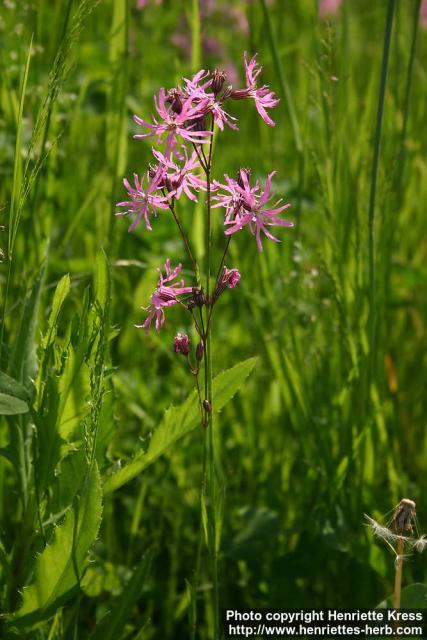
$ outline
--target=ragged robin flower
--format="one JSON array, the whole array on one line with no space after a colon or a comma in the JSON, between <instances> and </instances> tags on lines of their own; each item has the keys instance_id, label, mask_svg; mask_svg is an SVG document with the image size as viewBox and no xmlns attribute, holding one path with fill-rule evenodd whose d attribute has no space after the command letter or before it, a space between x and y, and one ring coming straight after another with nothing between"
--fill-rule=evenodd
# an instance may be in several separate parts
<instances>
[{"instance_id":1,"label":"ragged robin flower","mask_svg":"<svg viewBox=\"0 0 427 640\"><path fill-rule=\"evenodd\" d=\"M134 187L132 187L128 180L124 178L123 183L128 193L130 200L118 202L117 206L126 208L125 210L116 213L117 216L135 216L133 221L129 228L129 232L133 231L143 218L147 230L151 231L150 217L156 217L158 208L164 210L169 208L168 198L157 192L159 183L160 172L156 170L152 176L149 171L147 173L146 180L148 184L147 188L143 187L144 177L139 178L136 173L133 174L134 180Z\"/></svg>"},{"instance_id":2,"label":"ragged robin flower","mask_svg":"<svg viewBox=\"0 0 427 640\"><path fill-rule=\"evenodd\" d=\"M198 130L196 126L197 121L204 117L207 105L203 100L194 105L191 96L184 99L178 109L176 103L170 103L165 89L161 88L158 97L154 97L155 104L157 112L162 120L159 122L155 119L150 123L135 115L134 120L137 124L147 129L147 133L139 134L135 134L133 138L142 139L152 137L156 137L159 144L166 136L165 149L164 153L167 157L171 151L176 152L179 158L181 156L177 150L177 138L179 137L188 142L198 144L209 142L211 135L211 131Z\"/></svg>"},{"instance_id":3,"label":"ragged robin flower","mask_svg":"<svg viewBox=\"0 0 427 640\"><path fill-rule=\"evenodd\" d=\"M147 335L155 318L155 327L158 332L165 321L164 308L174 306L182 301L177 297L183 295L192 293L193 287L186 287L183 278L179 281L175 281L182 269L182 265L179 263L175 269L171 269L170 259L167 259L164 268L166 276L164 277L159 269L159 279L156 289L152 295L149 307L143 309L148 311L148 316L142 325L136 325L137 328L144 328Z\"/></svg>"},{"instance_id":4,"label":"ragged robin flower","mask_svg":"<svg viewBox=\"0 0 427 640\"><path fill-rule=\"evenodd\" d=\"M242 99L251 98L254 100L257 111L265 122L271 126L275 126L275 122L270 117L267 113L266 109L274 108L280 101L269 88L268 85L257 86L257 79L263 68L256 62L256 53L248 63L247 54L245 51L244 59L246 82L246 88L242 89L233 90L229 96L233 99Z\"/></svg>"},{"instance_id":5,"label":"ragged robin flower","mask_svg":"<svg viewBox=\"0 0 427 640\"><path fill-rule=\"evenodd\" d=\"M212 200L216 202L212 207L224 207L226 211L224 223L226 227L225 234L230 235L248 226L251 232L256 238L258 249L262 251L261 231L267 238L279 243L281 241L270 233L269 228L274 226L291 227L295 226L292 222L278 217L280 213L290 207L289 203L281 205L282 199L277 200L273 206L269 205L271 181L276 172L272 172L267 176L264 191L257 180L252 187L249 182L250 172L245 169L241 169L237 181L225 175L226 184L215 182L215 187L224 192L213 196Z\"/></svg>"}]
</instances>

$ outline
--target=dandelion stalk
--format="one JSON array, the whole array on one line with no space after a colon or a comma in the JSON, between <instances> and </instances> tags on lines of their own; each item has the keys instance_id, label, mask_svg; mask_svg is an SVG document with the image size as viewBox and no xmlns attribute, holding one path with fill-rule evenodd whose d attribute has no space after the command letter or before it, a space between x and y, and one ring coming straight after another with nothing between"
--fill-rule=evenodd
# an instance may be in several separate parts
<instances>
[{"instance_id":1,"label":"dandelion stalk","mask_svg":"<svg viewBox=\"0 0 427 640\"><path fill-rule=\"evenodd\" d=\"M401 598L401 587L402 575L403 563L404 539L398 539L396 547L396 554L397 554L395 566L395 579L393 599L393 608L398 609L400 608Z\"/></svg>"}]
</instances>

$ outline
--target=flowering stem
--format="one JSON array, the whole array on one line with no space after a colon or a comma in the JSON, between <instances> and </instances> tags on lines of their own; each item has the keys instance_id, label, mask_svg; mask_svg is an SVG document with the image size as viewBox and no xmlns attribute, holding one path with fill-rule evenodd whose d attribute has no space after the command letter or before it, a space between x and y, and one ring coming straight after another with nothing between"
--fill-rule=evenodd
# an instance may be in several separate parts
<instances>
[{"instance_id":1,"label":"flowering stem","mask_svg":"<svg viewBox=\"0 0 427 640\"><path fill-rule=\"evenodd\" d=\"M395 575L395 580L393 600L393 609L400 609L401 599L401 583L402 577L403 559L404 543L403 539L399 539L396 546L396 550L397 558L396 556Z\"/></svg>"},{"instance_id":2,"label":"flowering stem","mask_svg":"<svg viewBox=\"0 0 427 640\"><path fill-rule=\"evenodd\" d=\"M215 460L213 424L212 389L212 360L211 337L211 311L207 312L207 321L205 347L205 392L209 407L207 414L209 483L210 531L209 547L211 558L211 566L213 589L213 608L214 630L214 639L219 638L219 602L217 553L215 503L216 499L215 482ZM206 296L209 301L210 295L212 240L211 195L211 175L214 122L212 117L211 128L212 134L209 147L209 152L206 165L207 198L206 202L207 212L206 247ZM202 154L206 157L202 148Z\"/></svg>"},{"instance_id":3,"label":"flowering stem","mask_svg":"<svg viewBox=\"0 0 427 640\"><path fill-rule=\"evenodd\" d=\"M201 166L206 174L207 170L207 166L206 163L202 158L200 154L200 152L196 144L194 143L193 142L193 147L196 153ZM200 149L202 149L201 145L200 144Z\"/></svg>"},{"instance_id":4,"label":"flowering stem","mask_svg":"<svg viewBox=\"0 0 427 640\"><path fill-rule=\"evenodd\" d=\"M227 241L222 257L218 271L216 276L215 285L215 289L217 288L224 264L231 240L231 235L227 237ZM208 334L210 330L211 319L215 302L215 298L211 302L208 316L207 329Z\"/></svg>"},{"instance_id":5,"label":"flowering stem","mask_svg":"<svg viewBox=\"0 0 427 640\"><path fill-rule=\"evenodd\" d=\"M207 461L207 434L206 430L203 430L203 443L202 466L202 478L200 494L200 521L197 551L195 572L194 577L194 595L193 616L191 631L191 640L195 640L195 637L197 625L197 593L199 584L202 552L204 530L203 523L203 503L205 499L207 474L206 475ZM203 412L203 406L202 408L202 414Z\"/></svg>"},{"instance_id":6,"label":"flowering stem","mask_svg":"<svg viewBox=\"0 0 427 640\"><path fill-rule=\"evenodd\" d=\"M189 242L178 216L175 210L174 201L173 199L172 203L169 203L169 208L177 225L189 258L192 264L193 269L195 274L197 283L199 284L200 278L199 269L196 260L195 260L190 247ZM166 195L164 190L162 190L165 196Z\"/></svg>"}]
</instances>

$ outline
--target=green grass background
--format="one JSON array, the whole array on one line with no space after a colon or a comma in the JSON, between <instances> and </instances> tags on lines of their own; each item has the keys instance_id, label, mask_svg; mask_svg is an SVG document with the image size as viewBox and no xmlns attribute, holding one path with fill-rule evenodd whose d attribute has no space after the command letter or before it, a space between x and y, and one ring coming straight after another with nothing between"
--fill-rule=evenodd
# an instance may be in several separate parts
<instances>
[{"instance_id":1,"label":"green grass background","mask_svg":"<svg viewBox=\"0 0 427 640\"><path fill-rule=\"evenodd\" d=\"M280 232L283 244L266 243L261 256L252 237L243 233L232 243L229 264L242 272L241 283L218 302L213 335L215 375L252 356L259 356L254 371L215 421L219 484L223 498L220 564L220 604L235 607L373 607L393 590L394 557L386 547L373 541L364 524L364 512L380 518L404 496L416 500L421 531L427 527L426 350L427 287L426 32L417 22L418 0L345 0L340 14L321 21L315 0L291 0L216 2L166 1L138 10L134 0L3 2L0 11L0 203L1 288L3 310L1 368L28 389L32 413L4 418L0 424L0 545L1 609L7 613L19 608L24 585L50 582L34 565L45 545L69 525L77 503L87 510L81 529L94 534L81 544L56 599L39 598L28 621L3 620L5 638L189 638L191 603L198 602L197 637L212 638L211 582L204 562L198 594L191 592L199 528L202 437L200 426L178 441L136 478L104 497L101 516L99 469L102 478L148 445L167 407L184 402L193 384L171 346L176 330L190 330L181 310L172 310L160 335L136 330L165 257L187 263L172 220L161 212L150 234L141 228L129 235L127 220L114 217L116 202L123 198L122 176L144 171L150 159L150 142L134 140L133 113L151 119L154 93L202 67L234 67L242 82L243 51L258 52L265 79L282 99L273 116L277 127L266 127L251 104L236 101L230 109L239 119L240 133L228 130L215 139L214 178L249 165L258 178L276 169L275 190L293 204L288 213L296 228ZM369 250L369 212L386 13L395 4L374 210L375 241ZM203 210L183 201L179 209L200 258L203 254ZM404 584L426 581L426 559L414 554L404 566ZM214 253L218 261L224 241L219 210L215 210ZM176 45L176 32L187 40L185 51ZM83 579L83 566L88 549L92 562ZM98 623L112 610L106 630ZM375 267L375 280L370 279L370 256Z\"/></svg>"}]
</instances>

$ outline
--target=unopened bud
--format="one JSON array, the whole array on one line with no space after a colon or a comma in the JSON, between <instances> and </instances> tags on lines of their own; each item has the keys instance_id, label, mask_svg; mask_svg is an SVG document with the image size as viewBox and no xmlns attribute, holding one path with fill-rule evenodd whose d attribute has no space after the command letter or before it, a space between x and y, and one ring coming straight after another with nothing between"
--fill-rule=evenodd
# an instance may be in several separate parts
<instances>
[{"instance_id":1,"label":"unopened bud","mask_svg":"<svg viewBox=\"0 0 427 640\"><path fill-rule=\"evenodd\" d=\"M221 71L217 69L214 70L213 76L212 85L211 85L214 95L217 96L221 90L225 80L226 79L226 75L224 71Z\"/></svg>"},{"instance_id":2,"label":"unopened bud","mask_svg":"<svg viewBox=\"0 0 427 640\"><path fill-rule=\"evenodd\" d=\"M190 347L189 342L189 338L187 334L178 333L174 339L174 351L185 356L189 355Z\"/></svg>"},{"instance_id":3,"label":"unopened bud","mask_svg":"<svg viewBox=\"0 0 427 640\"><path fill-rule=\"evenodd\" d=\"M199 363L203 358L204 352L204 344L203 340L199 340L201 341L197 344L196 351L196 358Z\"/></svg>"},{"instance_id":4,"label":"unopened bud","mask_svg":"<svg viewBox=\"0 0 427 640\"><path fill-rule=\"evenodd\" d=\"M249 87L244 89L239 89L235 90L231 89L228 96L226 97L230 97L235 100L245 99L249 97L251 94L250 95L250 91Z\"/></svg>"},{"instance_id":5,"label":"unopened bud","mask_svg":"<svg viewBox=\"0 0 427 640\"><path fill-rule=\"evenodd\" d=\"M206 301L204 296L203 289L199 287L193 287L192 293L193 295L193 299L195 306L199 306L200 307L204 305Z\"/></svg>"},{"instance_id":6,"label":"unopened bud","mask_svg":"<svg viewBox=\"0 0 427 640\"><path fill-rule=\"evenodd\" d=\"M180 89L175 88L170 90L169 89L166 100L171 106L172 111L177 114L180 114L182 110L183 102L184 95Z\"/></svg>"},{"instance_id":7,"label":"unopened bud","mask_svg":"<svg viewBox=\"0 0 427 640\"><path fill-rule=\"evenodd\" d=\"M210 403L209 400L205 399L203 402L203 407L206 412L206 413L210 414L212 412L212 408Z\"/></svg>"}]
</instances>

